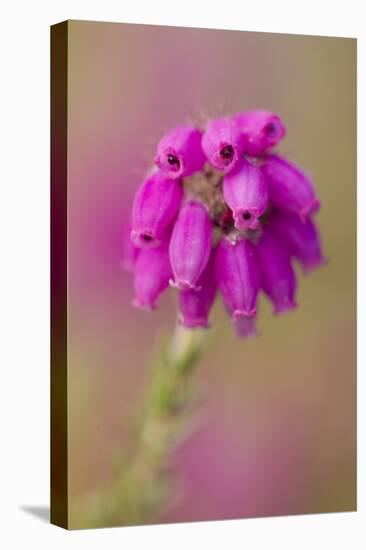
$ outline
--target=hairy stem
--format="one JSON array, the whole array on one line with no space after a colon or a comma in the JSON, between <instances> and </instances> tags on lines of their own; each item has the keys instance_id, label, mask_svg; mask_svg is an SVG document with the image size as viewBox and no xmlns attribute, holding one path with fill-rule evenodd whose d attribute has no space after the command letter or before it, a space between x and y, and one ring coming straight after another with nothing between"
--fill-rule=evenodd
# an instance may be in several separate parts
<instances>
[{"instance_id":1,"label":"hairy stem","mask_svg":"<svg viewBox=\"0 0 366 550\"><path fill-rule=\"evenodd\" d=\"M206 331L198 329L190 330L177 325L171 341L164 339L153 361L150 382L148 386L141 416L138 421L129 455L124 458L118 468L119 472L111 493L103 498L103 502L98 505L99 512L93 522L97 526L128 525L153 522L169 499L174 483L169 466L170 459L175 448L182 440L189 429L193 397L193 373L205 346Z\"/></svg>"}]
</instances>

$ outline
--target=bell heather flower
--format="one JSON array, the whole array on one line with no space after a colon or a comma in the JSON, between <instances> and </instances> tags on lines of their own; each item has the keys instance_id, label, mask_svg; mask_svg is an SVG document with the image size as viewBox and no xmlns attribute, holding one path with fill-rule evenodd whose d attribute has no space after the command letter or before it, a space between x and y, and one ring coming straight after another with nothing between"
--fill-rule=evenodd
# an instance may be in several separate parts
<instances>
[{"instance_id":1,"label":"bell heather flower","mask_svg":"<svg viewBox=\"0 0 366 550\"><path fill-rule=\"evenodd\" d=\"M269 197L272 204L281 210L294 212L300 215L301 219L304 220L311 214L316 212L320 206L320 202L316 196L314 188L311 179L294 164L277 155L269 155L262 166L262 170L268 182Z\"/></svg>"},{"instance_id":2,"label":"bell heather flower","mask_svg":"<svg viewBox=\"0 0 366 550\"><path fill-rule=\"evenodd\" d=\"M199 289L197 282L208 262L211 250L212 240L212 224L207 209L202 203L192 200L184 204L181 210L174 226L170 242L170 247L169 251L171 264L174 276L174 280L171 281L171 285L181 290L195 289Z\"/></svg>"},{"instance_id":3,"label":"bell heather flower","mask_svg":"<svg viewBox=\"0 0 366 550\"><path fill-rule=\"evenodd\" d=\"M206 328L208 327L208 317L215 298L216 290L216 284L213 265L213 254L211 254L209 262L204 271L198 280L199 291L191 289L182 291L179 292L179 309L180 315L179 322L189 328L199 327Z\"/></svg>"},{"instance_id":4,"label":"bell heather flower","mask_svg":"<svg viewBox=\"0 0 366 550\"><path fill-rule=\"evenodd\" d=\"M208 123L207 127L202 139L202 146L207 158L213 167L219 170L227 171L231 169L238 161L243 152L244 137L235 121L229 118L220 118L222 119L213 120Z\"/></svg>"},{"instance_id":5,"label":"bell heather flower","mask_svg":"<svg viewBox=\"0 0 366 550\"><path fill-rule=\"evenodd\" d=\"M206 159L203 153L201 143L202 134L199 130L187 125L181 125L174 128L161 139L158 145L155 161L156 165L169 177L175 179L189 176L202 169Z\"/></svg>"},{"instance_id":6,"label":"bell heather flower","mask_svg":"<svg viewBox=\"0 0 366 550\"><path fill-rule=\"evenodd\" d=\"M241 113L234 118L245 138L245 153L252 156L261 155L269 149L275 146L285 137L286 129L280 117L273 113L265 111L254 111Z\"/></svg>"},{"instance_id":7,"label":"bell heather flower","mask_svg":"<svg viewBox=\"0 0 366 550\"><path fill-rule=\"evenodd\" d=\"M208 318L216 296L220 293L237 337L244 338L256 335L257 300L262 291L273 304L274 313L281 313L295 308L296 277L292 264L292 260L298 260L305 272L324 263L321 240L312 215L321 207L311 180L302 170L277 154L267 152L284 138L286 130L281 119L276 114L263 111L253 111L211 121L202 129L184 125L176 127L162 138L157 147L156 171L150 174L137 191L133 205L131 223L131 237L125 240L125 266L133 271L135 296L133 303L140 308L153 309L160 294L170 286L178 289L178 322L191 329L208 327Z\"/></svg>"},{"instance_id":8,"label":"bell heather flower","mask_svg":"<svg viewBox=\"0 0 366 550\"><path fill-rule=\"evenodd\" d=\"M158 247L145 249L140 251L135 264L134 277L134 284L135 296L132 304L142 309L155 309L156 305L156 301L160 294L168 287L172 272L169 259L169 240L165 239Z\"/></svg>"},{"instance_id":9,"label":"bell heather flower","mask_svg":"<svg viewBox=\"0 0 366 550\"><path fill-rule=\"evenodd\" d=\"M261 281L262 289L272 302L274 307L274 313L279 314L294 309L297 305L295 301L296 281L296 276L291 264L289 251L285 245L271 229L270 226L265 228L257 248L258 257L261 275Z\"/></svg>"},{"instance_id":10,"label":"bell heather flower","mask_svg":"<svg viewBox=\"0 0 366 550\"><path fill-rule=\"evenodd\" d=\"M260 226L259 218L265 211L268 205L268 193L266 181L260 169L243 159L229 174L225 175L223 182L223 192L225 201L232 211L235 222L235 227L239 230L256 229Z\"/></svg>"},{"instance_id":11,"label":"bell heather flower","mask_svg":"<svg viewBox=\"0 0 366 550\"><path fill-rule=\"evenodd\" d=\"M183 195L182 185L179 181L168 179L159 172L150 175L142 184L138 190L134 200L132 210L131 233L131 237L135 245L140 248L146 248L156 246L160 243L167 229L173 221L177 214Z\"/></svg>"},{"instance_id":12,"label":"bell heather flower","mask_svg":"<svg viewBox=\"0 0 366 550\"><path fill-rule=\"evenodd\" d=\"M255 247L248 239L232 240L223 237L218 244L215 256L215 271L217 284L221 292L224 302L228 309L233 320L243 317L253 317L256 313L256 303L258 294L260 287L260 278Z\"/></svg>"},{"instance_id":13,"label":"bell heather flower","mask_svg":"<svg viewBox=\"0 0 366 550\"><path fill-rule=\"evenodd\" d=\"M286 244L291 254L298 260L302 267L304 272L306 273L324 264L326 260L323 255L320 236L314 221L310 219L303 221L294 213L276 211L272 213L270 218L272 230L276 232Z\"/></svg>"}]
</instances>

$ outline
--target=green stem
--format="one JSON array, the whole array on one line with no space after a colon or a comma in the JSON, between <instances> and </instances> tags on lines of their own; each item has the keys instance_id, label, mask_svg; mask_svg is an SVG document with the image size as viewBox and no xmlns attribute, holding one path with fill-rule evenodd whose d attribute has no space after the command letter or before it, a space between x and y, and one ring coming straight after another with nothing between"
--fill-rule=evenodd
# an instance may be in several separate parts
<instances>
[{"instance_id":1,"label":"green stem","mask_svg":"<svg viewBox=\"0 0 366 550\"><path fill-rule=\"evenodd\" d=\"M129 456L125 458L119 468L119 473L110 494L104 497L102 503L99 502L93 523L98 526L126 525L152 523L167 502L174 483L169 468L169 461L176 447L182 440L187 431L193 400L193 373L205 346L206 331L198 329L190 330L177 325L171 341L164 340L152 365L151 380L146 396L142 414L137 426L133 444Z\"/></svg>"}]
</instances>

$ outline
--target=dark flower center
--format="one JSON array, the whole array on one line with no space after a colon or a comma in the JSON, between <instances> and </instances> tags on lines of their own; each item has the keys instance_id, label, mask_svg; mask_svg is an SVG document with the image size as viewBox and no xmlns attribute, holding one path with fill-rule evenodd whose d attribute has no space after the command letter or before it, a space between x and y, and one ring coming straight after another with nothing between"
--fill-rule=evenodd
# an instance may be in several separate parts
<instances>
[{"instance_id":1,"label":"dark flower center","mask_svg":"<svg viewBox=\"0 0 366 550\"><path fill-rule=\"evenodd\" d=\"M270 137L274 137L277 131L277 126L274 122L270 122L264 127L264 131L266 135Z\"/></svg>"},{"instance_id":2,"label":"dark flower center","mask_svg":"<svg viewBox=\"0 0 366 550\"><path fill-rule=\"evenodd\" d=\"M220 150L220 156L221 158L224 162L226 164L230 163L232 161L234 154L234 150L232 146L231 145L227 145Z\"/></svg>"},{"instance_id":3,"label":"dark flower center","mask_svg":"<svg viewBox=\"0 0 366 550\"><path fill-rule=\"evenodd\" d=\"M170 165L176 167L177 171L180 167L180 162L178 158L174 155L172 154L168 154L167 156L167 160Z\"/></svg>"},{"instance_id":4,"label":"dark flower center","mask_svg":"<svg viewBox=\"0 0 366 550\"><path fill-rule=\"evenodd\" d=\"M144 234L143 233L142 238L143 240L147 242L149 242L153 239L152 238L150 235Z\"/></svg>"},{"instance_id":5,"label":"dark flower center","mask_svg":"<svg viewBox=\"0 0 366 550\"><path fill-rule=\"evenodd\" d=\"M243 219L247 221L250 220L251 216L250 212L248 211L244 211L242 217L243 215Z\"/></svg>"}]
</instances>

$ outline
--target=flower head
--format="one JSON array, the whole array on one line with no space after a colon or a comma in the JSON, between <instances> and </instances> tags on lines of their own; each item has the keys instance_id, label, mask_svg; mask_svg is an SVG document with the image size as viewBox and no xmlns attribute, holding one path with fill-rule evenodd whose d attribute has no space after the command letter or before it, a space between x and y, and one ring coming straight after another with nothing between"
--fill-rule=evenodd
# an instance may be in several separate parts
<instances>
[{"instance_id":1,"label":"flower head","mask_svg":"<svg viewBox=\"0 0 366 550\"><path fill-rule=\"evenodd\" d=\"M276 114L263 111L255 111L210 121L203 131L190 126L178 126L160 140L155 161L158 167L140 186L134 199L131 221L131 238L125 242L125 263L134 272L135 306L146 309L154 309L159 295L170 286L177 289L178 321L188 328L209 327L208 318L217 293L221 296L237 336L244 338L256 335L257 305L258 297L262 291L272 303L274 313L282 313L295 309L297 282L292 263L294 259L300 263L304 271L308 271L324 263L321 241L313 216L320 207L311 179L293 163L269 151L283 139L286 130L282 121Z\"/></svg>"}]
</instances>

